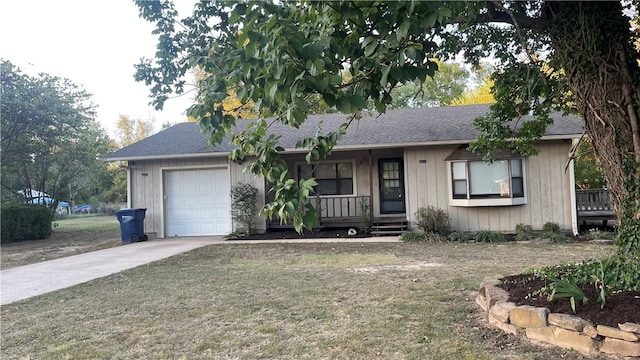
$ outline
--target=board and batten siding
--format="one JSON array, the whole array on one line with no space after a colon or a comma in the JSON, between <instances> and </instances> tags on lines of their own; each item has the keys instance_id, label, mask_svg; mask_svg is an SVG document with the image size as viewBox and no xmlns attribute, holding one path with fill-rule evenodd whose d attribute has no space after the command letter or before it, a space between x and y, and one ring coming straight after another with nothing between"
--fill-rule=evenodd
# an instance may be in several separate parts
<instances>
[{"instance_id":1,"label":"board and batten siding","mask_svg":"<svg viewBox=\"0 0 640 360\"><path fill-rule=\"evenodd\" d=\"M530 225L536 230L540 230L546 222L555 222L564 230L572 230L572 213L570 172L565 170L571 143L561 141L545 141L538 145L539 155L524 159L523 163L525 175L525 190L528 204L508 206L461 207L449 205L451 188L450 183L450 169L445 159L456 150L458 146L407 148L404 152L407 201L407 217L414 223L416 210L421 207L433 206L447 211L454 231L471 231L488 230L513 233L518 223Z\"/></svg>"},{"instance_id":2,"label":"board and batten siding","mask_svg":"<svg viewBox=\"0 0 640 360\"><path fill-rule=\"evenodd\" d=\"M131 186L130 203L132 208L147 208L144 224L146 234L154 234L159 237L165 237L165 232L164 171L210 168L228 168L231 187L238 182L250 183L258 188L258 205L261 209L264 204L265 187L263 179L252 174L242 172L245 166L228 161L228 157L226 156L176 159L133 161L129 164ZM263 217L257 217L254 225L257 231L263 231L267 228Z\"/></svg>"}]
</instances>

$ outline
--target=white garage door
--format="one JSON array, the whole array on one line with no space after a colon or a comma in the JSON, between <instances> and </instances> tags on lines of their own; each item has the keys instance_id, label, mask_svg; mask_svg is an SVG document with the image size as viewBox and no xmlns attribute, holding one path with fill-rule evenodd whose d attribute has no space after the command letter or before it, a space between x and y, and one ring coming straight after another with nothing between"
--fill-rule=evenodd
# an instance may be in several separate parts
<instances>
[{"instance_id":1,"label":"white garage door","mask_svg":"<svg viewBox=\"0 0 640 360\"><path fill-rule=\"evenodd\" d=\"M167 220L166 237L183 236L224 235L231 232L230 205L230 184L228 171L226 168L216 169L178 170L165 172L165 187Z\"/></svg>"}]
</instances>

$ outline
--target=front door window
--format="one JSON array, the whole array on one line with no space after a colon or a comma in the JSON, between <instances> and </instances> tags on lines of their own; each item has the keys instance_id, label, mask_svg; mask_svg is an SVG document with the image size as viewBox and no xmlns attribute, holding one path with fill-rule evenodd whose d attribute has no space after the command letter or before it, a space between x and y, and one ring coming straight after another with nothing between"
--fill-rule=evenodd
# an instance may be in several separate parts
<instances>
[{"instance_id":1,"label":"front door window","mask_svg":"<svg viewBox=\"0 0 640 360\"><path fill-rule=\"evenodd\" d=\"M380 203L380 214L386 214L403 213L405 212L403 160L401 159L380 159L379 164Z\"/></svg>"}]
</instances>

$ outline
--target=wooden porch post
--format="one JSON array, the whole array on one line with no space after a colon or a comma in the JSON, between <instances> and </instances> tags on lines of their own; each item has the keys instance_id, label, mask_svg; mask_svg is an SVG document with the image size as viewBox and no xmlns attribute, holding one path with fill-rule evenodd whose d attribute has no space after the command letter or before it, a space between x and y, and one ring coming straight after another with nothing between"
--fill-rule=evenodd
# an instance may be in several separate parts
<instances>
[{"instance_id":1,"label":"wooden porch post","mask_svg":"<svg viewBox=\"0 0 640 360\"><path fill-rule=\"evenodd\" d=\"M370 224L373 224L374 215L373 202L373 163L372 150L370 149L368 150L369 160L369 208Z\"/></svg>"}]
</instances>

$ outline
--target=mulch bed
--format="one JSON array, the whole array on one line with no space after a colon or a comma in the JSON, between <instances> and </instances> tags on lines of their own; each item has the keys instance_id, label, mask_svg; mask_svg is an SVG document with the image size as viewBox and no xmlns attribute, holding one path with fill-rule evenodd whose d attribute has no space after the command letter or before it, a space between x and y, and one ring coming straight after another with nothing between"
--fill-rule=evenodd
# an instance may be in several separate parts
<instances>
[{"instance_id":1,"label":"mulch bed","mask_svg":"<svg viewBox=\"0 0 640 360\"><path fill-rule=\"evenodd\" d=\"M229 239L232 240L271 240L294 239L309 239L332 238L365 238L372 237L372 235L362 232L357 229L356 235L348 235L349 228L328 228L315 231L299 234L295 231L290 229L274 230L270 230L263 234L253 234L235 239Z\"/></svg>"},{"instance_id":2,"label":"mulch bed","mask_svg":"<svg viewBox=\"0 0 640 360\"><path fill-rule=\"evenodd\" d=\"M593 286L580 286L582 290L589 300L584 304L580 301L576 301L576 314L572 311L569 298L559 298L549 301L546 294L538 297L527 297L530 293L547 285L542 279L531 279L531 275L522 274L504 277L502 283L497 286L506 290L509 294L509 300L517 305L528 305L548 308L551 313L562 313L574 315L591 322L594 326L603 325L617 327L619 323L632 322L640 325L640 291L618 293L616 294L610 293L606 294L606 303L603 309L598 301L598 290Z\"/></svg>"}]
</instances>

